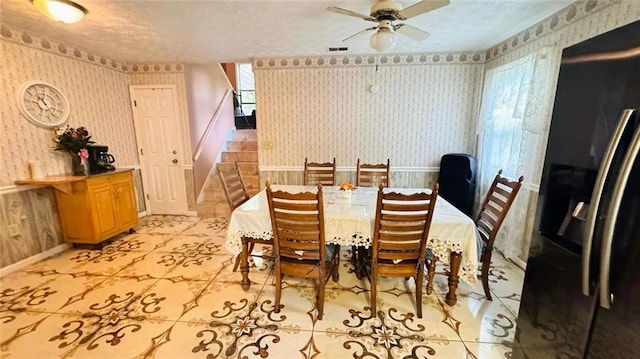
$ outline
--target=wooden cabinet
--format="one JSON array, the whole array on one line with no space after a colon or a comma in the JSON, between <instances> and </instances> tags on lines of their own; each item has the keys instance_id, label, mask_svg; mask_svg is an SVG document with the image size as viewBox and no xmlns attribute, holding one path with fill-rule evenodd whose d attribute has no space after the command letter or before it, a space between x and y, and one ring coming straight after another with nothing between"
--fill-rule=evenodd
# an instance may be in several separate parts
<instances>
[{"instance_id":1,"label":"wooden cabinet","mask_svg":"<svg viewBox=\"0 0 640 359\"><path fill-rule=\"evenodd\" d=\"M128 231L138 224L138 217L135 199L132 172L127 170L115 173L110 173L85 177L83 180L72 182L70 191L56 190L56 196L61 223L65 241L76 243L99 243L119 233Z\"/></svg>"}]
</instances>

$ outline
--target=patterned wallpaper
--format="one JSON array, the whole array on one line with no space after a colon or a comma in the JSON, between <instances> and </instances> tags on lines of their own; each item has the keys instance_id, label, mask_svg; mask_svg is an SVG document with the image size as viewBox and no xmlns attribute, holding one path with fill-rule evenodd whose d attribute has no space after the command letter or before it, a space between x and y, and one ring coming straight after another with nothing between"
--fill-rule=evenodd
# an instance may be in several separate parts
<instances>
[{"instance_id":1,"label":"patterned wallpaper","mask_svg":"<svg viewBox=\"0 0 640 359\"><path fill-rule=\"evenodd\" d=\"M532 52L541 47L551 45L556 45L561 49L638 19L640 4L637 0L580 0L547 18L489 49L486 54L488 69L521 57Z\"/></svg>"},{"instance_id":2,"label":"patterned wallpaper","mask_svg":"<svg viewBox=\"0 0 640 359\"><path fill-rule=\"evenodd\" d=\"M487 51L487 70L510 62L527 55L543 47L549 47L554 70L549 73L549 91L544 94L546 103L545 119L543 127L547 132L550 124L560 64L561 55L564 48L640 19L640 1L634 0L582 0L577 2L539 23L517 34ZM525 184L537 193L541 175L547 136L545 135L539 152L535 158L536 174L533 178L525 179Z\"/></svg>"},{"instance_id":3,"label":"patterned wallpaper","mask_svg":"<svg viewBox=\"0 0 640 359\"><path fill-rule=\"evenodd\" d=\"M126 71L127 65L122 62L76 48L63 43L56 42L23 29L10 28L5 25L0 25L0 35L2 39L16 43L34 49L38 50L83 62L118 71Z\"/></svg>"},{"instance_id":4,"label":"patterned wallpaper","mask_svg":"<svg viewBox=\"0 0 640 359\"><path fill-rule=\"evenodd\" d=\"M554 64L554 70L549 73L549 90L546 94L546 106L544 127L547 132L551 118L560 64L561 54L564 48L640 19L640 1L634 0L585 0L577 2L539 23L488 50L487 70L513 61L546 46L551 48L550 55ZM525 185L530 185L535 192L540 182L547 135L541 145L541 149L535 158L536 169L534 178L525 179Z\"/></svg>"},{"instance_id":5,"label":"patterned wallpaper","mask_svg":"<svg viewBox=\"0 0 640 359\"><path fill-rule=\"evenodd\" d=\"M640 0L581 0L538 24L517 34L484 53L448 53L357 56L336 56L305 58L268 58L254 60L258 98L259 140L263 146L270 141L274 146L270 149L260 148L261 170L283 166L301 166L305 156L318 160L336 157L340 167L353 167L358 157L368 162L381 162L390 157L393 166L419 169L437 167L441 155L448 152L474 152L476 120L484 71L514 60L545 46L553 46L557 60L563 48L640 18ZM176 84L179 92L178 112L183 124L184 154L190 153L183 64L127 64L1 25L0 32L0 187L12 187L15 179L27 177L27 161L39 160L45 175L70 171L69 157L53 151L52 132L35 126L22 117L16 105L16 90L27 80L39 80L53 83L66 94L72 106L70 126L87 126L98 143L109 145L120 166L133 166L138 164L128 88L131 84ZM16 210L29 207L14 205L17 192L3 193L2 199L10 206L0 206L3 220L25 221ZM53 200L42 194L51 189L26 190L24 202L53 205ZM21 228L34 227L29 233L45 233L32 223L42 223L58 232L52 210L48 219L28 221ZM22 258L59 243L59 234L54 234L46 246L32 242L34 250L16 257ZM535 205L535 194L521 207L527 219ZM554 92L548 91L548 108L552 108ZM185 163L191 163L191 157L185 155ZM529 190L537 191L533 180ZM552 75L554 89L557 70ZM378 92L369 91L374 84Z\"/></svg>"},{"instance_id":6,"label":"patterned wallpaper","mask_svg":"<svg viewBox=\"0 0 640 359\"><path fill-rule=\"evenodd\" d=\"M441 155L451 152L474 152L475 121L484 65L473 63L473 56L469 56L464 63L400 65L393 66L375 65L353 67L328 64L318 67L316 60L307 67L296 68L295 59L289 59L286 65L283 59L267 59L254 61L257 101L258 140L263 148L258 151L262 171L275 166L302 166L305 156L320 161L336 157L338 166L354 167L359 156L363 162L378 163L390 158L392 167L438 167ZM272 149L264 149L266 141L272 143ZM373 62L380 63L381 56L376 56ZM264 67L256 65L263 60ZM377 91L371 91L371 86L375 86ZM430 63L434 55L429 55Z\"/></svg>"},{"instance_id":7,"label":"patterned wallpaper","mask_svg":"<svg viewBox=\"0 0 640 359\"><path fill-rule=\"evenodd\" d=\"M2 26L0 32L0 155L0 246L3 250L0 259L0 268L53 248L63 242L53 192L50 187L24 189L13 185L16 179L29 177L27 163L31 160L39 161L43 174L50 175L70 172L70 159L68 155L53 150L53 131L35 126L28 122L19 111L16 100L18 88L26 81L35 80L52 83L66 95L71 105L71 114L68 124L73 127L86 126L97 143L108 145L116 160L116 166L136 166L138 162L128 84L176 84L178 89L178 111L183 124L182 135L185 141L185 163L191 163L184 78L182 64L125 64L34 36L28 32L12 29ZM8 225L18 225L19 237L8 237ZM135 183L138 194L142 191L139 170L136 170ZM145 211L143 199L138 196L138 207L140 211ZM185 169L187 176L190 169Z\"/></svg>"},{"instance_id":8,"label":"patterned wallpaper","mask_svg":"<svg viewBox=\"0 0 640 359\"><path fill-rule=\"evenodd\" d=\"M254 70L282 68L300 68L323 67L355 67L377 65L408 65L431 64L475 63L484 63L486 54L483 52L463 52L453 53L450 52L446 53L423 53L401 54L359 55L338 55L295 57L289 58L285 57L273 58L258 58L253 61L253 66Z\"/></svg>"},{"instance_id":9,"label":"patterned wallpaper","mask_svg":"<svg viewBox=\"0 0 640 359\"><path fill-rule=\"evenodd\" d=\"M117 71L132 73L151 73L180 72L184 71L182 63L126 63L119 61L100 55L85 51L67 44L56 42L44 37L39 36L28 30L17 28L10 28L5 25L0 25L0 35L2 39L32 48L76 60Z\"/></svg>"},{"instance_id":10,"label":"patterned wallpaper","mask_svg":"<svg viewBox=\"0 0 640 359\"><path fill-rule=\"evenodd\" d=\"M71 108L71 114L68 123L71 127L86 126L97 143L108 145L116 160L116 165L129 166L137 164L135 137L129 102L126 74L109 68L67 58L67 57L0 40L1 57L0 76L2 90L0 94L0 153L0 187L13 185L14 180L28 177L27 163L31 160L39 161L44 174L48 175L70 172L70 160L68 155L53 150L53 131L35 126L26 120L19 110L16 101L18 88L26 81L37 80L51 83L58 87L68 98Z\"/></svg>"},{"instance_id":11,"label":"patterned wallpaper","mask_svg":"<svg viewBox=\"0 0 640 359\"><path fill-rule=\"evenodd\" d=\"M2 25L0 29L0 44L2 51L0 78L2 85L0 109L1 126L0 137L0 187L11 186L16 179L29 177L27 163L31 160L38 160L44 174L49 175L70 172L70 161L67 155L52 150L53 144L53 131L37 127L28 122L19 111L16 101L17 91L21 84L30 80L49 82L60 88L70 101L71 115L68 124L73 127L82 126L88 127L95 143L107 145L116 159L116 166L136 166L138 162L128 84L176 84L178 89L178 113L181 120L184 145L184 163L191 164L183 65L179 63L169 64L127 64L62 44L20 29L15 29ZM22 140L9 142L13 137Z\"/></svg>"},{"instance_id":12,"label":"patterned wallpaper","mask_svg":"<svg viewBox=\"0 0 640 359\"><path fill-rule=\"evenodd\" d=\"M640 20L640 0L585 0L577 2L539 23L517 34L487 51L487 70L506 64L548 46L551 65L551 69L547 75L548 91L540 94L540 113L544 117L539 147L531 155L533 168L532 175L525 179L524 185L507 217L495 243L496 249L507 251L523 260L527 259L530 245L533 249L541 244L532 242L532 234L536 232L537 225L534 221L544 158L560 66L561 55L564 48L634 21ZM510 248L514 238L523 238L519 248Z\"/></svg>"}]
</instances>

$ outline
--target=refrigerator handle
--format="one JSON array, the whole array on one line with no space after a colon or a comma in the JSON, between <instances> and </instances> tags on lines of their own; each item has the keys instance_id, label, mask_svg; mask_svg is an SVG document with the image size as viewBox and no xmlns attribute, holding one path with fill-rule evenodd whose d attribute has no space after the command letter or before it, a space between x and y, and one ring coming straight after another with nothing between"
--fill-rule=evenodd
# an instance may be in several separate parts
<instances>
[{"instance_id":1,"label":"refrigerator handle","mask_svg":"<svg viewBox=\"0 0 640 359\"><path fill-rule=\"evenodd\" d=\"M626 188L631 171L640 150L640 127L639 125L634 134L631 144L626 153L618 176L616 180L615 185L609 206L605 222L602 246L600 266L600 306L608 309L613 301L610 288L610 269L612 246L616 222L624 192Z\"/></svg>"},{"instance_id":2,"label":"refrigerator handle","mask_svg":"<svg viewBox=\"0 0 640 359\"><path fill-rule=\"evenodd\" d=\"M625 109L620 118L606 150L600 169L597 176L591 198L591 201L584 229L584 237L582 251L582 292L586 297L591 295L589 286L590 282L590 263L592 244L594 235L595 225L598 218L601 197L604 189L605 182L610 171L614 155L629 121L635 109Z\"/></svg>"}]
</instances>

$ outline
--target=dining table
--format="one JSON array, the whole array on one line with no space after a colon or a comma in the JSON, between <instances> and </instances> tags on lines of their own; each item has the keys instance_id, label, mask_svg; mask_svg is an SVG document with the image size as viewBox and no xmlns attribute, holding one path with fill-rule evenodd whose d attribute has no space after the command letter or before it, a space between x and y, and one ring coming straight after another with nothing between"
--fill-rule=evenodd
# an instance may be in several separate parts
<instances>
[{"instance_id":1,"label":"dining table","mask_svg":"<svg viewBox=\"0 0 640 359\"><path fill-rule=\"evenodd\" d=\"M438 196L428 236L427 247L432 258L449 263L448 278L448 291L444 301L451 306L457 302L456 290L460 279L475 287L477 280L478 259L475 222L442 197ZM373 235L378 189L373 187L359 187L352 191L350 198L343 198L341 190L335 186L322 186L325 229L325 242L329 243L366 249L370 247ZM233 211L229 222L225 245L232 254L240 257L241 287L246 290L250 288L251 282L249 278L249 243L272 244L272 228L266 191L264 189ZM316 186L287 185L271 185L272 191L280 190L293 193L318 191ZM384 188L384 192L396 192L406 194L422 192L432 193L430 188Z\"/></svg>"}]
</instances>

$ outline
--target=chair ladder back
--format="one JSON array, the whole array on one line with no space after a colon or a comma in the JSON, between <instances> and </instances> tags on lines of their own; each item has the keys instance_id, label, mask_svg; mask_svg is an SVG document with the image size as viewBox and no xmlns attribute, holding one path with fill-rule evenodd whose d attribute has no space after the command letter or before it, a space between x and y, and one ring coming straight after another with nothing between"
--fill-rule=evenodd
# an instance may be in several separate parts
<instances>
[{"instance_id":1,"label":"chair ladder back","mask_svg":"<svg viewBox=\"0 0 640 359\"><path fill-rule=\"evenodd\" d=\"M436 184L430 193L401 194L396 192L384 193L384 185L379 183L371 255L370 270L371 274L370 307L373 315L377 315L377 285L378 277L388 276L395 277L413 277L416 285L415 298L417 318L422 318L422 286L424 278L424 268L426 257L426 244L438 193L438 184Z\"/></svg>"},{"instance_id":2,"label":"chair ladder back","mask_svg":"<svg viewBox=\"0 0 640 359\"><path fill-rule=\"evenodd\" d=\"M383 186L379 187L375 222L374 229L373 250L372 254L375 258L392 260L403 259L424 260L424 256L428 232L430 227L438 189L436 184L431 194L423 193L416 193L407 195L394 192L384 193Z\"/></svg>"},{"instance_id":3,"label":"chair ladder back","mask_svg":"<svg viewBox=\"0 0 640 359\"><path fill-rule=\"evenodd\" d=\"M390 187L390 159L387 160L386 164L367 164L361 163L359 157L357 161L356 184L357 186L370 187L376 187L382 184L384 187Z\"/></svg>"},{"instance_id":4,"label":"chair ladder back","mask_svg":"<svg viewBox=\"0 0 640 359\"><path fill-rule=\"evenodd\" d=\"M494 179L488 191L477 215L475 222L483 241L491 248L498 232L522 184L523 175L516 181L510 181L506 178L501 176L502 170L500 170Z\"/></svg>"},{"instance_id":5,"label":"chair ladder back","mask_svg":"<svg viewBox=\"0 0 640 359\"><path fill-rule=\"evenodd\" d=\"M250 197L245 185L237 163L237 161L232 168L224 170L218 172L227 201L229 206L232 211L251 198Z\"/></svg>"},{"instance_id":6,"label":"chair ladder back","mask_svg":"<svg viewBox=\"0 0 640 359\"><path fill-rule=\"evenodd\" d=\"M333 162L320 163L314 162L308 162L308 158L305 158L304 171L304 185L314 185L321 184L325 186L333 186L337 184L335 184L336 172L336 160L334 156Z\"/></svg>"},{"instance_id":7,"label":"chair ladder back","mask_svg":"<svg viewBox=\"0 0 640 359\"><path fill-rule=\"evenodd\" d=\"M267 194L270 211L274 243L275 255L280 257L321 261L325 259L324 219L322 193L321 185L318 186L318 192L290 193L282 191L273 191L267 183Z\"/></svg>"},{"instance_id":8,"label":"chair ladder back","mask_svg":"<svg viewBox=\"0 0 640 359\"><path fill-rule=\"evenodd\" d=\"M476 226L481 239L484 243L480 260L482 264L481 273L481 279L485 295L488 300L492 300L489 285L489 273L494 242L498 232L522 184L523 176L520 176L517 181L510 181L506 178L501 176L503 170L499 170L482 203L475 220Z\"/></svg>"},{"instance_id":9,"label":"chair ladder back","mask_svg":"<svg viewBox=\"0 0 640 359\"><path fill-rule=\"evenodd\" d=\"M266 182L266 190L272 228L275 259L275 268L274 273L276 288L274 310L277 314L280 310L280 305L283 279L284 275L313 278L318 279L318 293L316 301L319 321L323 316L325 285L330 276L336 283L339 278L339 268L340 248L336 245L331 245L328 250L325 244L323 196L322 191L322 184L317 184L317 192L290 193L283 191L273 191L269 182Z\"/></svg>"}]
</instances>

